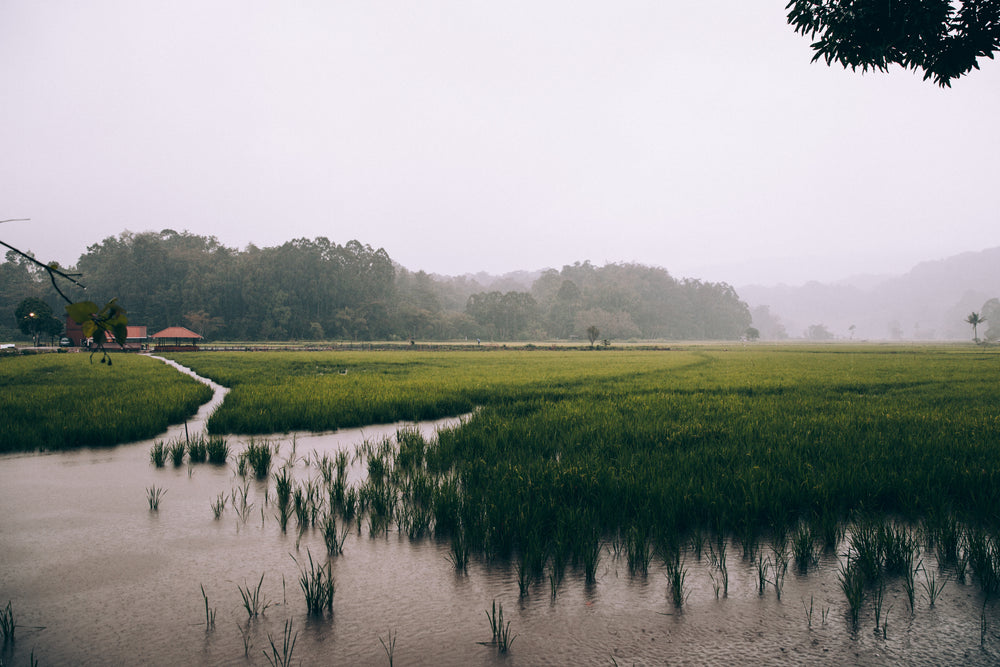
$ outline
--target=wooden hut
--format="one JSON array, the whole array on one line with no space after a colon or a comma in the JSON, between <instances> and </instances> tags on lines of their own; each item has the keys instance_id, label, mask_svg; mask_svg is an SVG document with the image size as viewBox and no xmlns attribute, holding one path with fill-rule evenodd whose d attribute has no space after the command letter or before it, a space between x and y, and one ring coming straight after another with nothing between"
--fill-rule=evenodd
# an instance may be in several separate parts
<instances>
[{"instance_id":1,"label":"wooden hut","mask_svg":"<svg viewBox=\"0 0 1000 667\"><path fill-rule=\"evenodd\" d=\"M155 350L168 352L175 351L197 351L197 346L196 341L204 337L186 328L182 327L172 326L152 335L152 337L156 343Z\"/></svg>"}]
</instances>

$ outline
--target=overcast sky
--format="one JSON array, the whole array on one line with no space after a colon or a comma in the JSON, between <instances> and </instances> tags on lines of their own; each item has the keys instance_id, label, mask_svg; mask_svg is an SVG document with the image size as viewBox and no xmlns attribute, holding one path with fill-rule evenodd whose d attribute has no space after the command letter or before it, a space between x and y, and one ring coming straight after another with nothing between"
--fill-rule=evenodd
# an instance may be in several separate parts
<instances>
[{"instance_id":1,"label":"overcast sky","mask_svg":"<svg viewBox=\"0 0 1000 667\"><path fill-rule=\"evenodd\" d=\"M313 2L0 0L0 218L32 218L0 225L0 239L50 260L73 264L88 245L127 230L187 230L235 247L277 245L297 237L368 242L412 270L451 274L559 267L575 261L636 262L665 267L675 276L743 284L832 280L863 272L903 272L916 262L1000 245L1000 66L992 61L944 91L907 70L863 75L811 62L810 42L786 25L783 0L643 1L317 0Z\"/></svg>"}]
</instances>

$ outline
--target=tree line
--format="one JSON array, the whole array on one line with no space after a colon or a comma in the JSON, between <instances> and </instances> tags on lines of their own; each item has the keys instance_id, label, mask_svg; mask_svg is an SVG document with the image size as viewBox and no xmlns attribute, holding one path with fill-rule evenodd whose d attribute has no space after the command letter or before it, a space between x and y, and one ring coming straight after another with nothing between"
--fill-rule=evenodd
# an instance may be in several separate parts
<instances>
[{"instance_id":1,"label":"tree line","mask_svg":"<svg viewBox=\"0 0 1000 667\"><path fill-rule=\"evenodd\" d=\"M127 309L130 324L147 326L150 332L180 324L214 340L438 340L473 339L503 341L588 338L588 330L596 329L602 339L735 339L744 335L751 322L749 309L728 284L674 278L664 269L635 264L611 264L600 267L584 262L504 281L485 276L444 277L407 269L393 262L387 252L353 240L341 246L324 237L291 240L277 247L234 249L219 243L217 238L170 230L120 234L89 246L72 269L81 274L87 292L70 285L64 289L72 300L116 298ZM9 251L0 266L0 337L18 336L17 307L27 298L44 300L58 317L65 310L54 294L45 271Z\"/></svg>"}]
</instances>

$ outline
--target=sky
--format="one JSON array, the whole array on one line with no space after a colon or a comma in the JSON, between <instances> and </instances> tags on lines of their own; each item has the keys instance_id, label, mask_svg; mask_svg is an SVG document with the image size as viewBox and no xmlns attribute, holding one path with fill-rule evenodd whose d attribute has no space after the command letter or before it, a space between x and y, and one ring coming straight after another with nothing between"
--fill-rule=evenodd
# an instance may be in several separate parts
<instances>
[{"instance_id":1,"label":"sky","mask_svg":"<svg viewBox=\"0 0 1000 667\"><path fill-rule=\"evenodd\" d=\"M324 236L342 245L353 238L384 250L406 268L448 275L557 268L576 262L634 262L666 268L672 275L742 285L832 281L863 273L902 273L921 261L999 246L1000 64L991 61L945 90L907 70L863 74L811 62L810 41L787 26L783 0L702 2L561 0L488 2L479 0L121 1L0 0L0 219L31 218L0 225L0 239L46 260L72 265L89 245L122 233L171 229L215 237L228 247L273 246L295 238Z\"/></svg>"}]
</instances>

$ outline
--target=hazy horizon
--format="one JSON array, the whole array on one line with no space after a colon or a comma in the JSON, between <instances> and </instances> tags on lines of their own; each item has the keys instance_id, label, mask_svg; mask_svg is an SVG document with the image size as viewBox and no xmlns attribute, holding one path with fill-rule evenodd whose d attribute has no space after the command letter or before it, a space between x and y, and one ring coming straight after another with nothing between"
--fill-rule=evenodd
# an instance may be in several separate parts
<instances>
[{"instance_id":1,"label":"hazy horizon","mask_svg":"<svg viewBox=\"0 0 1000 667\"><path fill-rule=\"evenodd\" d=\"M33 220L0 225L0 238L47 261L74 263L87 246L124 231L187 230L238 248L320 236L383 247L401 266L445 275L557 268L578 261L639 263L666 268L675 276L741 285L837 281L859 274L900 274L922 262L1000 245L995 159L1000 143L994 123L1000 101L1000 65L992 61L943 90L908 70L863 74L811 63L810 42L786 25L783 2L752 6L736 0L676 7L633 0L610 7L595 2L508 3L501 7L454 1L405 4L218 2L53 4L11 0L0 5L0 77L9 101L0 111L0 180L6 190L0 217Z\"/></svg>"}]
</instances>

